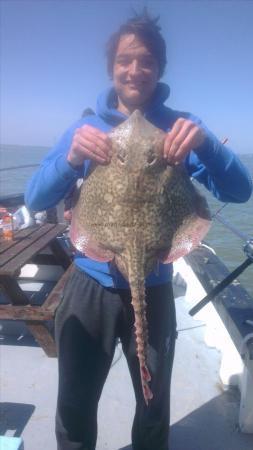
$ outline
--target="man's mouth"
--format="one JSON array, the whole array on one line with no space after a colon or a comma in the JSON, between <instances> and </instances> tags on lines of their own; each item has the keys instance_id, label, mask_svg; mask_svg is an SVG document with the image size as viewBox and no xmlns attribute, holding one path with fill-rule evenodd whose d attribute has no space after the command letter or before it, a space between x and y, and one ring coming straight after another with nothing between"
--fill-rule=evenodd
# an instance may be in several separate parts
<instances>
[{"instance_id":1,"label":"man's mouth","mask_svg":"<svg viewBox=\"0 0 253 450\"><path fill-rule=\"evenodd\" d=\"M138 90L143 88L145 84L146 83L140 82L142 83L139 83L128 82L126 83L129 88L132 89L136 89Z\"/></svg>"}]
</instances>

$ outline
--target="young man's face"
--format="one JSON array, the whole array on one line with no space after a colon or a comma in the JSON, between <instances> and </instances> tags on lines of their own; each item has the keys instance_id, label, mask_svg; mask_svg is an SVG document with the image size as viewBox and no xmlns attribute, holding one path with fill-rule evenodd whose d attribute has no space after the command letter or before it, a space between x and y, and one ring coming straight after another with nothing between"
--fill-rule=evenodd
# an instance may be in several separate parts
<instances>
[{"instance_id":1,"label":"young man's face","mask_svg":"<svg viewBox=\"0 0 253 450\"><path fill-rule=\"evenodd\" d=\"M155 90L159 77L159 70L158 63L156 59L142 42L133 34L121 35L116 54L113 69L113 78L114 86L119 98L119 106L123 106L128 112L132 112L134 109L146 107L144 106L149 100Z\"/></svg>"}]
</instances>

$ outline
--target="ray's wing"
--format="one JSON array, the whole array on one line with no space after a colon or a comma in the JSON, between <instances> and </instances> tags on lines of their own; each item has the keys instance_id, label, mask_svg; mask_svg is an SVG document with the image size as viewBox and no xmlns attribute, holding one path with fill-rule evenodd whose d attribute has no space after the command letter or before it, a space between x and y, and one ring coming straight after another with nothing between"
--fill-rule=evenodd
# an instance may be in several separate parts
<instances>
[{"instance_id":1,"label":"ray's wing","mask_svg":"<svg viewBox=\"0 0 253 450\"><path fill-rule=\"evenodd\" d=\"M96 232L95 228L96 224L95 223L92 231L92 227L86 226L82 223L81 223L79 214L78 205L73 209L71 225L70 228L70 239L75 248L86 256L97 261L102 262L107 262L111 261L114 257L114 253L109 250L105 249L96 237Z\"/></svg>"},{"instance_id":2,"label":"ray's wing","mask_svg":"<svg viewBox=\"0 0 253 450\"><path fill-rule=\"evenodd\" d=\"M202 240L207 233L210 227L210 220L199 217L197 215L191 217L182 224L177 231L172 239L172 243L171 247L168 251L161 255L159 259L164 263L171 263L179 258L184 256L191 252L195 247L199 245Z\"/></svg>"},{"instance_id":3,"label":"ray's wing","mask_svg":"<svg viewBox=\"0 0 253 450\"><path fill-rule=\"evenodd\" d=\"M171 219L170 219L174 229L172 239L168 250L159 255L159 260L164 263L171 263L177 259L188 254L194 248L198 246L207 233L211 225L211 217L208 205L204 196L201 195L184 172L180 170L177 174L177 179L175 184L171 186L167 192L170 207L172 207ZM172 194L174 190L175 195Z\"/></svg>"}]
</instances>

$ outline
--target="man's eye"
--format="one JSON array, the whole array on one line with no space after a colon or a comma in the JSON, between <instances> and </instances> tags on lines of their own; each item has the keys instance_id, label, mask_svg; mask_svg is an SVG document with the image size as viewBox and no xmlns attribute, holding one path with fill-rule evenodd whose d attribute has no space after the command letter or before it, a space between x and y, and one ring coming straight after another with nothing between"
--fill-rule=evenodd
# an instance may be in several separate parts
<instances>
[{"instance_id":1,"label":"man's eye","mask_svg":"<svg viewBox=\"0 0 253 450\"><path fill-rule=\"evenodd\" d=\"M142 66L143 67L148 68L153 67L155 63L153 59L144 59L140 61L140 62Z\"/></svg>"},{"instance_id":2,"label":"man's eye","mask_svg":"<svg viewBox=\"0 0 253 450\"><path fill-rule=\"evenodd\" d=\"M117 64L124 65L125 66L129 64L129 60L127 59L118 59L116 60Z\"/></svg>"}]
</instances>

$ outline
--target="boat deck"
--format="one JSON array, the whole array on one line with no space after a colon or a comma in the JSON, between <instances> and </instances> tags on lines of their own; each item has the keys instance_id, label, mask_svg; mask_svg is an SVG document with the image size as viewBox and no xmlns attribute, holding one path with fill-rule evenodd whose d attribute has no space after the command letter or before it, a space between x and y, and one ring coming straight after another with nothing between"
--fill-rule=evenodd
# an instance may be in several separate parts
<instances>
[{"instance_id":1,"label":"boat deck","mask_svg":"<svg viewBox=\"0 0 253 450\"><path fill-rule=\"evenodd\" d=\"M204 321L197 320L188 316L189 306L187 299L178 291L176 300L178 331L178 335L172 381L170 450L253 450L253 435L241 433L238 425L239 391L235 388L224 391L219 380L220 352L214 347L208 347L205 342L206 325ZM9 337L1 335L1 398L3 415L0 435L22 436L25 450L57 450L54 434L54 419L57 391L57 360L46 356L41 348L37 347L33 339L27 336ZM97 450L131 450L131 427L135 405L134 396L127 365L119 344L116 349L114 360L99 404Z\"/></svg>"}]
</instances>

